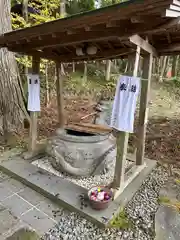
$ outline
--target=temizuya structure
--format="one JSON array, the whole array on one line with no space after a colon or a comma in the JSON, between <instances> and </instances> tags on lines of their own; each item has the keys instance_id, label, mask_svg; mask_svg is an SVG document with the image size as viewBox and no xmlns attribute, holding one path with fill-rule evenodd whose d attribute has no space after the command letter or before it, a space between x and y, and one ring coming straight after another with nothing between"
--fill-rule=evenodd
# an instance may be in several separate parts
<instances>
[{"instance_id":1,"label":"temizuya structure","mask_svg":"<svg viewBox=\"0 0 180 240\"><path fill-rule=\"evenodd\" d=\"M0 36L0 48L8 48L9 51L22 53L33 57L32 68L33 73L39 73L39 66L40 58L44 58L56 61L58 71L57 86L57 96L59 119L59 126L63 127L64 123L62 85L60 75L59 64L63 62L75 62L97 60L121 58L121 57L131 59L131 66L134 65L133 75L137 77L140 55L144 58L143 65L142 78L148 81L142 81L141 88L139 122L138 128L136 162L133 173L129 179L125 182L125 164L127 152L128 138L129 136L127 132L116 132L117 142L117 155L114 179L112 186L114 189L119 188L116 193L116 197L127 185L132 180L137 176L144 167L144 156L146 127L148 116L148 102L150 87L153 58L162 55L167 55L180 54L180 33L179 29L180 23L180 0L131 0L119 4L66 18L53 21L36 26L10 32ZM31 112L31 126L29 148L30 151L35 151L36 147L37 129L37 113ZM87 47L94 50L88 54Z\"/></svg>"}]
</instances>

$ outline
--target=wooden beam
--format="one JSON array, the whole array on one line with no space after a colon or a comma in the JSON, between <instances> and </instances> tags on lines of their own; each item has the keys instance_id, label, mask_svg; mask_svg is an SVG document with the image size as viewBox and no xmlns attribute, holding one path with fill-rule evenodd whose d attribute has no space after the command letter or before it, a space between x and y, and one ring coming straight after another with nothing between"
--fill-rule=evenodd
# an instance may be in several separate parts
<instances>
[{"instance_id":1,"label":"wooden beam","mask_svg":"<svg viewBox=\"0 0 180 240\"><path fill-rule=\"evenodd\" d=\"M115 188L119 187L121 188L124 184L125 165L126 161L127 151L128 145L129 133L120 131L119 130L116 134L117 144L117 152L115 170L114 179L113 184ZM133 75L136 76L137 76L138 72L138 68L140 56L140 48L138 45L137 48L135 56L134 66Z\"/></svg>"},{"instance_id":2,"label":"wooden beam","mask_svg":"<svg viewBox=\"0 0 180 240\"><path fill-rule=\"evenodd\" d=\"M143 63L143 71L142 78L144 79L146 79L141 81L141 92L140 101L139 120L137 138L137 144L136 161L136 165L143 165L144 163L145 142L145 141L148 116L148 110L149 97L151 80L152 72L153 56L151 53L150 55L145 57Z\"/></svg>"},{"instance_id":3,"label":"wooden beam","mask_svg":"<svg viewBox=\"0 0 180 240\"><path fill-rule=\"evenodd\" d=\"M167 34L168 43L171 44L172 40L171 42L171 38L170 33L167 33Z\"/></svg>"},{"instance_id":4,"label":"wooden beam","mask_svg":"<svg viewBox=\"0 0 180 240\"><path fill-rule=\"evenodd\" d=\"M108 41L107 42L109 48L114 50L114 46Z\"/></svg>"},{"instance_id":5,"label":"wooden beam","mask_svg":"<svg viewBox=\"0 0 180 240\"><path fill-rule=\"evenodd\" d=\"M126 162L127 150L128 145L129 133L119 131L119 132L116 133L116 137L117 151L116 160L115 171L114 175L113 188L120 188L123 186L124 182L125 166Z\"/></svg>"},{"instance_id":6,"label":"wooden beam","mask_svg":"<svg viewBox=\"0 0 180 240\"><path fill-rule=\"evenodd\" d=\"M144 23L149 21L149 15L142 15L138 16L136 15L130 18L131 23ZM159 17L156 18L159 19Z\"/></svg>"},{"instance_id":7,"label":"wooden beam","mask_svg":"<svg viewBox=\"0 0 180 240\"><path fill-rule=\"evenodd\" d=\"M56 37L52 37L52 35L53 34L49 35L42 36L42 41L37 40L39 38L32 40L30 36L31 41L29 43L25 43L23 39L16 39L20 42L19 44L15 46L16 36L10 40L10 39L3 38L2 39L0 35L0 46L3 47L7 47L7 43L9 47L16 48L17 53L18 52L23 52L23 50L38 49L52 47L58 47L78 44L86 42L94 42L118 39L121 40L128 40L126 39L136 33L142 34L141 33L159 32L160 30L161 29L156 30L156 25L154 22L149 25L142 24L135 27L133 27L133 23L130 28L127 29L123 27L113 27L108 29L106 28L100 28L93 30L87 32L83 31L72 35L68 35L64 32L60 34L56 35ZM164 27L163 30L164 32Z\"/></svg>"},{"instance_id":8,"label":"wooden beam","mask_svg":"<svg viewBox=\"0 0 180 240\"><path fill-rule=\"evenodd\" d=\"M110 21L106 23L106 28L111 28L117 26L117 23L114 21Z\"/></svg>"},{"instance_id":9,"label":"wooden beam","mask_svg":"<svg viewBox=\"0 0 180 240\"><path fill-rule=\"evenodd\" d=\"M66 34L67 32L67 35L72 35L76 33L72 30L67 30Z\"/></svg>"},{"instance_id":10,"label":"wooden beam","mask_svg":"<svg viewBox=\"0 0 180 240\"><path fill-rule=\"evenodd\" d=\"M63 84L61 72L61 67L59 63L56 63L56 70L57 78L56 85L57 99L58 115L58 119L59 127L62 128L63 128L65 123L64 106L63 89Z\"/></svg>"},{"instance_id":11,"label":"wooden beam","mask_svg":"<svg viewBox=\"0 0 180 240\"><path fill-rule=\"evenodd\" d=\"M14 42L13 42L10 44L8 46L14 48L16 47L16 51L19 52L23 52L23 48L24 50L41 49L51 47L57 47L73 45L88 42L92 42L110 40L117 39L117 28L113 29L111 29L107 31L91 31L79 34L68 35L61 33L63 34L59 37L53 38L46 37L48 38L43 38L43 41L39 41L38 39L34 42L35 41L28 43L26 41L26 44L22 42L20 42L15 46ZM5 46L6 48L7 44L6 42L4 48Z\"/></svg>"},{"instance_id":12,"label":"wooden beam","mask_svg":"<svg viewBox=\"0 0 180 240\"><path fill-rule=\"evenodd\" d=\"M171 10L180 11L180 6L173 5L171 4L169 8Z\"/></svg>"},{"instance_id":13,"label":"wooden beam","mask_svg":"<svg viewBox=\"0 0 180 240\"><path fill-rule=\"evenodd\" d=\"M17 40L27 38L34 38L40 35L46 35L54 33L52 32L57 32L62 33L69 29L77 28L77 26L83 28L84 25L90 25L88 26L104 24L107 22L107 16L111 19L116 18L121 21L126 20L135 15L139 16L145 14L145 13L149 15L149 10L155 10L159 14L162 10L167 9L173 0L166 0L162 1L154 0L145 0L147 1L142 1L137 4L134 4L134 1L127 2L122 4L121 6L127 5L121 8L118 4L103 10L97 10L88 14L81 14L67 18L57 20L29 28L18 30L5 34L6 40L8 39ZM137 34L137 31L133 32Z\"/></svg>"},{"instance_id":14,"label":"wooden beam","mask_svg":"<svg viewBox=\"0 0 180 240\"><path fill-rule=\"evenodd\" d=\"M93 45L97 47L97 49L99 49L102 53L103 51L103 50L99 44L94 42Z\"/></svg>"},{"instance_id":15,"label":"wooden beam","mask_svg":"<svg viewBox=\"0 0 180 240\"><path fill-rule=\"evenodd\" d=\"M170 10L168 9L164 12L166 13L162 15L165 17L174 17L175 18L180 17L180 12L178 11Z\"/></svg>"},{"instance_id":16,"label":"wooden beam","mask_svg":"<svg viewBox=\"0 0 180 240\"><path fill-rule=\"evenodd\" d=\"M68 52L73 53L75 53L67 47L64 47L64 50L65 48Z\"/></svg>"},{"instance_id":17,"label":"wooden beam","mask_svg":"<svg viewBox=\"0 0 180 240\"><path fill-rule=\"evenodd\" d=\"M68 62L77 61L92 60L100 59L105 58L103 59L112 58L116 58L119 56L128 55L126 54L131 53L135 51L128 48L123 48L125 49L120 48L119 51L117 48L116 50L112 49L105 51L102 48L102 52L99 52L95 55L89 55L79 56L75 55L75 51L71 54L59 55L59 56L48 49L45 49L40 52L41 51L31 50L24 50L24 54L31 56L35 55L36 56L40 56L38 57L43 58L56 61L57 62ZM8 49L14 52L16 52L16 50L14 49Z\"/></svg>"},{"instance_id":18,"label":"wooden beam","mask_svg":"<svg viewBox=\"0 0 180 240\"><path fill-rule=\"evenodd\" d=\"M175 56L180 55L180 51L175 51L173 52L165 52L159 53L159 56Z\"/></svg>"},{"instance_id":19,"label":"wooden beam","mask_svg":"<svg viewBox=\"0 0 180 240\"><path fill-rule=\"evenodd\" d=\"M177 18L168 20L167 22L159 26L151 32L153 33L154 32L155 33L161 30L164 31L168 29L172 29L170 28L180 24L180 18L179 17Z\"/></svg>"},{"instance_id":20,"label":"wooden beam","mask_svg":"<svg viewBox=\"0 0 180 240\"><path fill-rule=\"evenodd\" d=\"M51 34L52 38L56 38L58 36L54 33Z\"/></svg>"},{"instance_id":21,"label":"wooden beam","mask_svg":"<svg viewBox=\"0 0 180 240\"><path fill-rule=\"evenodd\" d=\"M163 44L158 47L158 51L159 53L168 52L180 51L180 43L177 43L173 44L164 45Z\"/></svg>"},{"instance_id":22,"label":"wooden beam","mask_svg":"<svg viewBox=\"0 0 180 240\"><path fill-rule=\"evenodd\" d=\"M131 167L129 171L126 173L125 174L124 186L123 184L122 188L118 189L115 193L114 196L114 200L117 199L117 198L124 190L135 178L135 177L139 175L142 170L146 167L145 163L144 165L138 166L139 167L135 166Z\"/></svg>"},{"instance_id":23,"label":"wooden beam","mask_svg":"<svg viewBox=\"0 0 180 240\"><path fill-rule=\"evenodd\" d=\"M138 35L134 35L129 38L131 40L129 41L140 47L147 52L151 54L153 54L153 56L157 57L158 55L158 54L155 48L146 41L139 36Z\"/></svg>"},{"instance_id":24,"label":"wooden beam","mask_svg":"<svg viewBox=\"0 0 180 240\"><path fill-rule=\"evenodd\" d=\"M28 148L29 152L34 152L36 150L37 138L37 121L38 115L37 117L37 112L30 112L30 127L29 140L29 144ZM32 61L32 73L35 74L39 74L40 68L40 57L33 56Z\"/></svg>"},{"instance_id":25,"label":"wooden beam","mask_svg":"<svg viewBox=\"0 0 180 240\"><path fill-rule=\"evenodd\" d=\"M87 25L88 26L84 26L85 31L87 31L87 32L91 30L91 27Z\"/></svg>"},{"instance_id":26,"label":"wooden beam","mask_svg":"<svg viewBox=\"0 0 180 240\"><path fill-rule=\"evenodd\" d=\"M173 0L172 4L173 3L175 5L180 6L180 1L176 0Z\"/></svg>"},{"instance_id":27,"label":"wooden beam","mask_svg":"<svg viewBox=\"0 0 180 240\"><path fill-rule=\"evenodd\" d=\"M139 46L137 46L136 54L134 66L133 76L137 77L138 73L138 69L139 65L140 55L141 47Z\"/></svg>"}]
</instances>

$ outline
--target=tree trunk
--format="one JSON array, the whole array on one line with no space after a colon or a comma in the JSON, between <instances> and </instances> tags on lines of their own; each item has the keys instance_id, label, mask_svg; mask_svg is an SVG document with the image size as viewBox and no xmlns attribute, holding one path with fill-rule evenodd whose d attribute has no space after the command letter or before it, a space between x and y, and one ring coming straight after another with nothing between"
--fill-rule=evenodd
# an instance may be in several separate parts
<instances>
[{"instance_id":1,"label":"tree trunk","mask_svg":"<svg viewBox=\"0 0 180 240\"><path fill-rule=\"evenodd\" d=\"M126 64L124 73L127 73L128 69L128 61L126 61Z\"/></svg>"},{"instance_id":2,"label":"tree trunk","mask_svg":"<svg viewBox=\"0 0 180 240\"><path fill-rule=\"evenodd\" d=\"M28 22L28 0L23 0L22 5L22 7L23 17L27 24ZM25 80L27 80L28 70L28 68L25 62L24 68ZM29 59L29 57L28 56L25 57L26 61L27 63Z\"/></svg>"},{"instance_id":3,"label":"tree trunk","mask_svg":"<svg viewBox=\"0 0 180 240\"><path fill-rule=\"evenodd\" d=\"M177 76L179 76L179 61L180 57L179 59L180 56L178 54L177 59L177 67L176 65L177 71L176 69L177 73Z\"/></svg>"},{"instance_id":4,"label":"tree trunk","mask_svg":"<svg viewBox=\"0 0 180 240\"><path fill-rule=\"evenodd\" d=\"M23 0L23 18L24 18L27 23L28 21L28 0Z\"/></svg>"},{"instance_id":5,"label":"tree trunk","mask_svg":"<svg viewBox=\"0 0 180 240\"><path fill-rule=\"evenodd\" d=\"M111 60L106 60L106 76L105 77L106 81L109 81L111 76Z\"/></svg>"},{"instance_id":6,"label":"tree trunk","mask_svg":"<svg viewBox=\"0 0 180 240\"><path fill-rule=\"evenodd\" d=\"M49 86L48 71L48 63L46 63L45 70L45 78L46 88L46 92L45 103L48 108L50 101L49 90Z\"/></svg>"},{"instance_id":7,"label":"tree trunk","mask_svg":"<svg viewBox=\"0 0 180 240\"><path fill-rule=\"evenodd\" d=\"M165 74L167 63L167 56L164 56L162 59L162 63L161 67L162 65L160 77L159 78L159 82L163 82L164 72Z\"/></svg>"},{"instance_id":8,"label":"tree trunk","mask_svg":"<svg viewBox=\"0 0 180 240\"><path fill-rule=\"evenodd\" d=\"M172 77L175 77L176 75L177 59L177 56L173 56L172 59Z\"/></svg>"},{"instance_id":9,"label":"tree trunk","mask_svg":"<svg viewBox=\"0 0 180 240\"><path fill-rule=\"evenodd\" d=\"M8 123L6 126L8 126L8 130L12 130L12 126L16 128L16 129L21 126L25 118L29 118L24 104L23 97L23 91L19 75L18 70L17 64L13 53L9 52L6 48L1 48L0 51L0 109L1 113L5 118ZM10 0L0 0L0 35L4 33L12 30L11 26L10 7ZM4 128L4 132L8 131Z\"/></svg>"},{"instance_id":10,"label":"tree trunk","mask_svg":"<svg viewBox=\"0 0 180 240\"><path fill-rule=\"evenodd\" d=\"M65 76L67 74L65 72L63 63L61 63L60 67L61 65L61 74Z\"/></svg>"},{"instance_id":11,"label":"tree trunk","mask_svg":"<svg viewBox=\"0 0 180 240\"><path fill-rule=\"evenodd\" d=\"M85 84L87 80L87 62L84 62L84 73L83 78Z\"/></svg>"},{"instance_id":12,"label":"tree trunk","mask_svg":"<svg viewBox=\"0 0 180 240\"><path fill-rule=\"evenodd\" d=\"M74 74L76 70L75 67L75 62L72 63L73 72Z\"/></svg>"},{"instance_id":13,"label":"tree trunk","mask_svg":"<svg viewBox=\"0 0 180 240\"><path fill-rule=\"evenodd\" d=\"M60 17L63 18L66 16L66 7L65 3L66 1L65 0L61 0L60 3Z\"/></svg>"}]
</instances>

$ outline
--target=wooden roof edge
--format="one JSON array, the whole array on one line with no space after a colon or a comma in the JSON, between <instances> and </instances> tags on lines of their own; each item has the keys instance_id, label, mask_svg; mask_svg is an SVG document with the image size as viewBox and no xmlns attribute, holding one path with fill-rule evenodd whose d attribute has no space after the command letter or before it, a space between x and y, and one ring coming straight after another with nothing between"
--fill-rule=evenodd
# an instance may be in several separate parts
<instances>
[{"instance_id":1,"label":"wooden roof edge","mask_svg":"<svg viewBox=\"0 0 180 240\"><path fill-rule=\"evenodd\" d=\"M18 29L13 31L10 31L4 34L4 35L8 35L12 33L16 33L24 31L26 29L35 29L40 27L45 24L47 25L50 24L50 25L54 23L59 22L63 23L68 21L69 20L74 20L80 17L82 17L86 16L90 17L94 15L94 16L99 13L104 13L109 10L114 10L118 8L125 7L126 7L131 4L144 2L144 0L129 0L119 3L107 6L93 10L88 11L75 14L68 16L64 18L58 19L44 23L39 24L34 26L28 27L22 29Z\"/></svg>"},{"instance_id":2,"label":"wooden roof edge","mask_svg":"<svg viewBox=\"0 0 180 240\"><path fill-rule=\"evenodd\" d=\"M72 23L70 24L75 27L77 25L75 20L88 20L92 18L90 17L101 17L104 13L104 15L109 12L113 11L113 15L115 11L116 10L125 8L128 10L128 6L132 6L135 4L151 4L153 7L153 3L159 3L164 2L170 4L174 2L175 0L163 0L165 1L159 0L145 0L147 1L141 0L129 0L131 1L127 1L110 6L91 11L77 14L65 18L59 19L41 24L34 26L5 33L5 34L0 36L0 44L4 43L6 42L8 37L12 36L16 37L26 33L26 36L23 37L33 37L33 33L34 35L36 32L36 36L41 35L47 34L51 34L51 32L48 32L47 27L52 26L51 30L53 33L52 28L56 25L58 25L58 29L64 29L64 27L68 27L68 23ZM106 19L108 20L108 13ZM167 10L172 11L174 10L171 10L167 9ZM180 2L176 0L179 4ZM42 32L42 30L43 26L44 28ZM97 21L98 23L98 19L96 19Z\"/></svg>"}]
</instances>

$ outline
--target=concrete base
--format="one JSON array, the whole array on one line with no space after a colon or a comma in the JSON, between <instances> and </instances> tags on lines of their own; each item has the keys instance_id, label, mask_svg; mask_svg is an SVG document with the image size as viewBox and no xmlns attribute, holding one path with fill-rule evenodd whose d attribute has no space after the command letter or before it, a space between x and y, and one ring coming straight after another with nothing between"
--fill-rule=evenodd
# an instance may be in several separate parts
<instances>
[{"instance_id":1,"label":"concrete base","mask_svg":"<svg viewBox=\"0 0 180 240\"><path fill-rule=\"evenodd\" d=\"M26 161L19 157L17 157L12 160L0 161L0 170L12 176L26 185L30 187L38 192L43 195L53 200L60 205L72 211L76 211L81 215L91 221L97 224L101 227L107 226L114 215L118 212L120 208L124 207L131 199L135 193L141 185L143 181L156 165L156 161L146 159L146 166L136 177L125 189L118 198L113 201L110 205L108 209L101 211L96 211L91 208L87 202L87 206L82 209L81 202L79 196L83 194L87 194L87 190L69 181L54 175L35 166Z\"/></svg>"}]
</instances>

